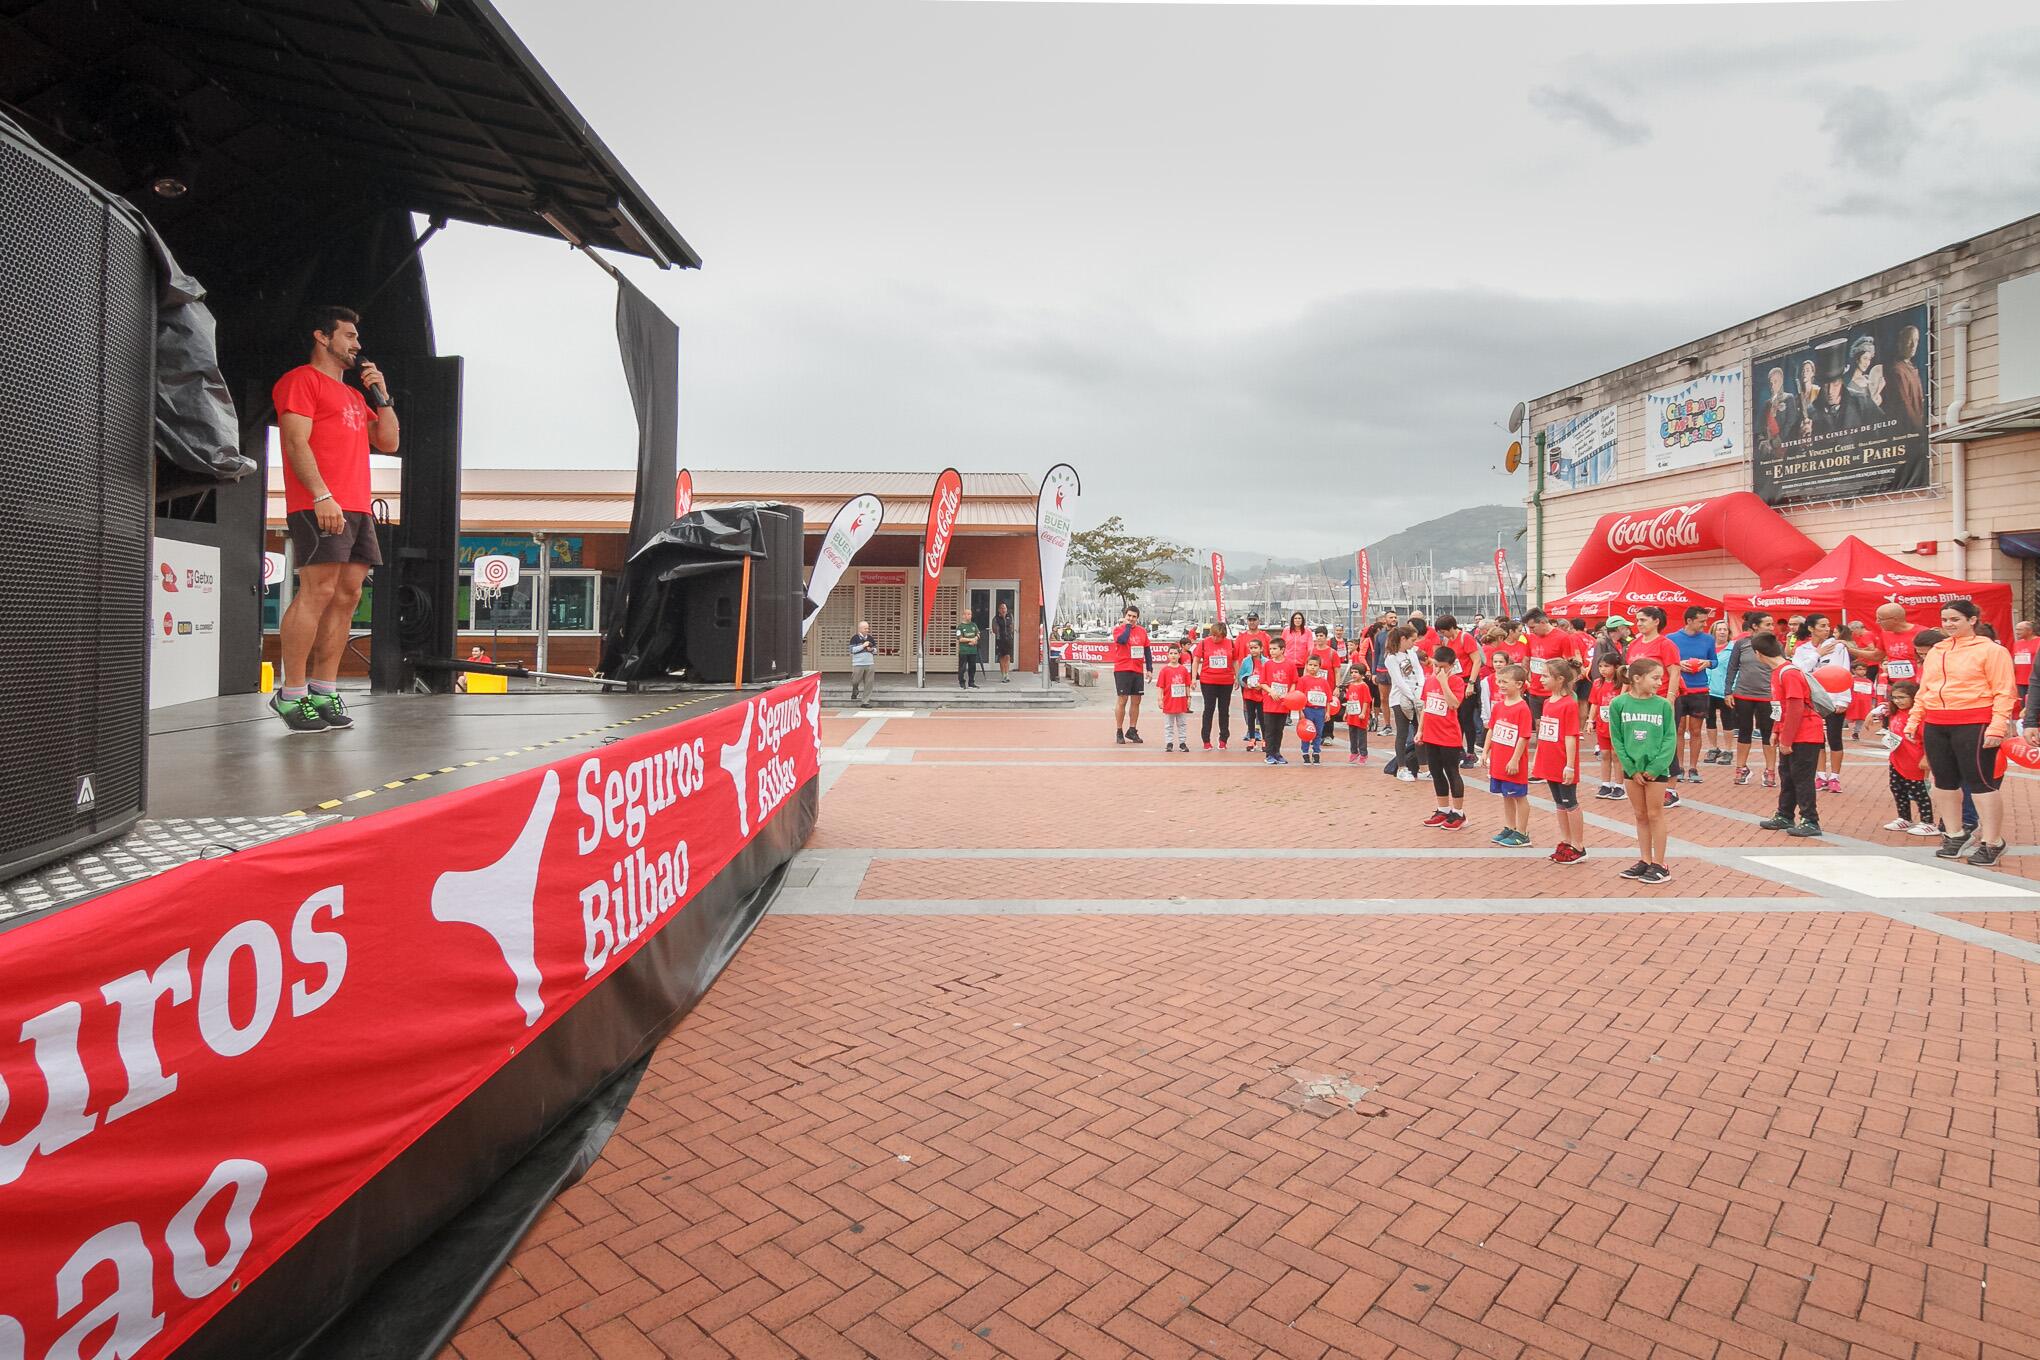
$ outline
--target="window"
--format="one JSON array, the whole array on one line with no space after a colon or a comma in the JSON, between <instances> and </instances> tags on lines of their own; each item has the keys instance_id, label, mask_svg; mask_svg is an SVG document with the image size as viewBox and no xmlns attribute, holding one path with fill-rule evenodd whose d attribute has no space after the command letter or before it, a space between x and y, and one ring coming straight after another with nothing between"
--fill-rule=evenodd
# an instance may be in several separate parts
<instances>
[{"instance_id":1,"label":"window","mask_svg":"<svg viewBox=\"0 0 2040 1360\"><path fill-rule=\"evenodd\" d=\"M534 631L534 611L537 583L536 575L522 574L515 585L498 593L490 604L470 600L467 585L463 585L461 591L463 612L471 607L472 627L478 631L508 630L515 631Z\"/></svg>"},{"instance_id":2,"label":"window","mask_svg":"<svg viewBox=\"0 0 2040 1360\"><path fill-rule=\"evenodd\" d=\"M585 574L555 573L551 579L548 597L548 629L555 632L586 632L595 630L597 577Z\"/></svg>"},{"instance_id":3,"label":"window","mask_svg":"<svg viewBox=\"0 0 2040 1360\"><path fill-rule=\"evenodd\" d=\"M478 606L471 598L471 572L461 571L458 583L458 616L467 631L535 632L539 574L528 568L521 574L517 585L499 594L493 606ZM551 577L547 611L547 629L554 633L583 633L599 631L599 608L600 576L597 572L555 570Z\"/></svg>"},{"instance_id":4,"label":"window","mask_svg":"<svg viewBox=\"0 0 2040 1360\"><path fill-rule=\"evenodd\" d=\"M264 588L262 594L261 628L265 632L275 632L279 630L281 616L284 607L282 582L274 582Z\"/></svg>"}]
</instances>

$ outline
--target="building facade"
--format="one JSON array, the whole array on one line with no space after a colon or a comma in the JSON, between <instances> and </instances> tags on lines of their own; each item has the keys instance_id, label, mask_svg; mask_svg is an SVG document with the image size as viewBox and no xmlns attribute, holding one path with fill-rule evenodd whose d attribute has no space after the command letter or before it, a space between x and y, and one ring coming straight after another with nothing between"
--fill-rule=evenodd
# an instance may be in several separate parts
<instances>
[{"instance_id":1,"label":"building facade","mask_svg":"<svg viewBox=\"0 0 2040 1360\"><path fill-rule=\"evenodd\" d=\"M1751 566L1720 546L1686 551L1676 530L1699 507L1735 492L1753 492L1824 551L1851 533L1888 553L1942 575L2011 584L2021 618L2033 611L2040 544L2040 216L2035 216L1530 401L1525 425L1530 596L1541 601L1589 583L1567 578L1575 566L1648 545L1653 568L1685 585L1716 596L1757 586ZM1653 524L1672 530L1650 545Z\"/></svg>"},{"instance_id":2,"label":"building facade","mask_svg":"<svg viewBox=\"0 0 2040 1360\"><path fill-rule=\"evenodd\" d=\"M458 647L460 656L479 645L495 660L566 674L591 674L599 664L603 629L614 611L628 540L636 473L627 469L470 469L462 473ZM934 473L743 472L693 471L696 509L748 501L790 503L804 512L805 568L811 570L830 520L845 501L868 491L885 502L885 519L808 629L805 661L810 670L848 670L848 638L860 619L872 623L882 673L914 673L920 616L920 558ZM963 476L963 498L930 621L926 665L932 674L955 669L958 611L969 611L986 629L1002 603L1016 621L1017 668L1031 670L1040 666L1038 620L1041 598L1035 532L1035 484L1018 473L971 473ZM279 475L272 469L267 548L284 556L284 571L264 590L264 659L278 658L276 630L293 582ZM481 554L515 555L522 564L518 584L487 605L473 600L467 564ZM341 674L366 675L373 585L365 590ZM372 487L393 520L401 517L398 467L375 466Z\"/></svg>"}]
</instances>

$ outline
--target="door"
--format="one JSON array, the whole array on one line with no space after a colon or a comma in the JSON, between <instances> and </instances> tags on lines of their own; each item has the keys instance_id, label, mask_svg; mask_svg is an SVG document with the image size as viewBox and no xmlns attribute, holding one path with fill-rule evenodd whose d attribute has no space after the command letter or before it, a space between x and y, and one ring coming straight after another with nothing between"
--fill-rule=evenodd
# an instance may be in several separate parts
<instances>
[{"instance_id":1,"label":"door","mask_svg":"<svg viewBox=\"0 0 2040 1360\"><path fill-rule=\"evenodd\" d=\"M877 669L886 674L910 673L913 669L913 648L908 627L910 590L907 571L903 569L861 569L856 590L858 619L869 622L877 648Z\"/></svg>"},{"instance_id":2,"label":"door","mask_svg":"<svg viewBox=\"0 0 2040 1360\"><path fill-rule=\"evenodd\" d=\"M1004 605L1012 631L1013 646L1017 664L1019 636L1019 589L1017 581L982 581L973 579L969 582L970 612L979 627L983 641L980 651L981 664L996 667L997 652L992 625L999 606Z\"/></svg>"}]
</instances>

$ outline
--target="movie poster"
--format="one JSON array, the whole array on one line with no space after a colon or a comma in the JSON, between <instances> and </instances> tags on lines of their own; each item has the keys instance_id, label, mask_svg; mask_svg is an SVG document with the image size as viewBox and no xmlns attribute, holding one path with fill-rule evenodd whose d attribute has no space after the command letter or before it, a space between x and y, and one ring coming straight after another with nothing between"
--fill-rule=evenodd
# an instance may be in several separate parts
<instances>
[{"instance_id":1,"label":"movie poster","mask_svg":"<svg viewBox=\"0 0 2040 1360\"><path fill-rule=\"evenodd\" d=\"M1644 467L1646 474L1685 468L1720 459L1739 457L1745 452L1743 373L1739 370L1704 373L1680 385L1645 394Z\"/></svg>"},{"instance_id":2,"label":"movie poster","mask_svg":"<svg viewBox=\"0 0 2040 1360\"><path fill-rule=\"evenodd\" d=\"M1794 348L1757 359L1752 367L1753 489L1768 504L1838 499L1926 488L1932 479L1928 440L1931 392L1929 307L1923 304L1810 338Z\"/></svg>"},{"instance_id":3,"label":"movie poster","mask_svg":"<svg viewBox=\"0 0 2040 1360\"><path fill-rule=\"evenodd\" d=\"M1617 407L1612 405L1585 412L1546 427L1544 452L1547 460L1547 489L1581 489L1614 480L1618 430Z\"/></svg>"}]
</instances>

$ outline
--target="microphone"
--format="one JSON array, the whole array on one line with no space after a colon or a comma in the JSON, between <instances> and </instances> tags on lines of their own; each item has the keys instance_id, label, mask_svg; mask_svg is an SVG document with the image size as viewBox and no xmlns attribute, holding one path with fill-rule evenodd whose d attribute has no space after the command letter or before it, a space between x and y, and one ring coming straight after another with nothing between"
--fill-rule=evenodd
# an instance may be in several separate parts
<instances>
[{"instance_id":1,"label":"microphone","mask_svg":"<svg viewBox=\"0 0 2040 1360\"><path fill-rule=\"evenodd\" d=\"M378 412L394 405L384 386L363 383L363 387L367 403L371 409ZM361 363L367 362L364 356L356 355L357 369Z\"/></svg>"}]
</instances>

